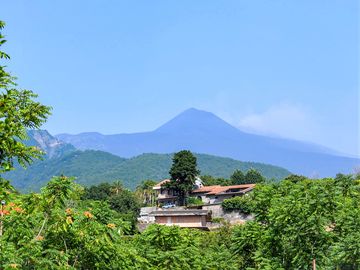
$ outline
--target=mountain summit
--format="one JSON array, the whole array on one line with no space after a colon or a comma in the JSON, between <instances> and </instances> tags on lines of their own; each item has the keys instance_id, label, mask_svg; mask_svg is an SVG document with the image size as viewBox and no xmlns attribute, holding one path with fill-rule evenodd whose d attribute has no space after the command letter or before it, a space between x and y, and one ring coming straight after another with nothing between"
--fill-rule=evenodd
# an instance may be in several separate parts
<instances>
[{"instance_id":1,"label":"mountain summit","mask_svg":"<svg viewBox=\"0 0 360 270\"><path fill-rule=\"evenodd\" d=\"M243 132L231 125L212 113L191 108L181 113L154 131L130 134L104 135L96 133L84 133L76 135L63 134L56 136L61 140L71 144L77 148L84 150L88 149L105 151L126 158L133 157L145 153L171 153L184 149L188 149L195 152L232 158L240 160L267 163L287 168L290 172L312 176L334 176L337 172L350 173L355 166L360 164L360 159L338 156L332 151L320 146L299 141L262 136Z\"/></svg>"},{"instance_id":2,"label":"mountain summit","mask_svg":"<svg viewBox=\"0 0 360 270\"><path fill-rule=\"evenodd\" d=\"M181 113L157 129L156 128L155 132L166 133L177 133L194 132L198 130L213 132L217 131L226 132L238 132L239 130L229 124L217 116L212 113L200 110L193 108L191 108Z\"/></svg>"}]
</instances>

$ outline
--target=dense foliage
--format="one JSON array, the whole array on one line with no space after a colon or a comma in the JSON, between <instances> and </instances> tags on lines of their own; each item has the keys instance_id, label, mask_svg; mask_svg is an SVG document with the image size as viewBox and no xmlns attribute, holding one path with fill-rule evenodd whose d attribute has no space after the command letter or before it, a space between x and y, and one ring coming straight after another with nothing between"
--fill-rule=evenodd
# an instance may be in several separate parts
<instances>
[{"instance_id":1,"label":"dense foliage","mask_svg":"<svg viewBox=\"0 0 360 270\"><path fill-rule=\"evenodd\" d=\"M358 269L360 262L360 235L358 229L360 225L360 182L351 176L339 175L334 179L312 180L304 179L297 181L285 180L279 183L265 184L258 185L252 194L227 201L229 211L241 208L242 212L251 212L255 218L245 224L231 227L225 223L219 230L209 232L156 225L152 225L140 234L135 231L127 213L136 213L138 208L133 208L134 195L119 183L105 184L84 189L73 182L73 179L62 176L53 178L39 194L18 194L7 181L1 182L0 195L7 202L1 210L0 223L0 269L154 269L309 269L314 258L319 269ZM136 233L131 238L127 235Z\"/></svg>"},{"instance_id":2,"label":"dense foliage","mask_svg":"<svg viewBox=\"0 0 360 270\"><path fill-rule=\"evenodd\" d=\"M360 183L351 176L339 175L334 179L312 180L295 178L299 181L284 180L278 184L269 184L257 186L248 204L250 210L255 216L255 220L235 228L232 246L233 251L240 256L246 256L246 267L253 269L309 269L314 259L320 269L358 269L360 265L360 236L359 232L360 220Z\"/></svg>"},{"instance_id":3,"label":"dense foliage","mask_svg":"<svg viewBox=\"0 0 360 270\"><path fill-rule=\"evenodd\" d=\"M227 199L225 199L222 203L222 207L224 211L237 211L241 212L245 214L250 214L251 212L250 199L248 195L244 195L246 196L238 196L233 198Z\"/></svg>"},{"instance_id":4,"label":"dense foliage","mask_svg":"<svg viewBox=\"0 0 360 270\"><path fill-rule=\"evenodd\" d=\"M250 168L245 174L241 171L239 170L235 170L233 174L231 175L230 180L233 185L250 184L252 184L261 183L265 181L265 178L260 172L253 168Z\"/></svg>"},{"instance_id":5,"label":"dense foliage","mask_svg":"<svg viewBox=\"0 0 360 270\"><path fill-rule=\"evenodd\" d=\"M219 177L214 177L210 175L204 175L200 176L200 180L201 179L204 186L220 185L224 186L228 186L232 184L230 180L225 178Z\"/></svg>"},{"instance_id":6,"label":"dense foliage","mask_svg":"<svg viewBox=\"0 0 360 270\"><path fill-rule=\"evenodd\" d=\"M137 197L134 193L123 187L122 183L119 181L111 183L102 183L96 186L92 186L88 188L85 188L82 198L84 200L96 201L100 201L106 203L110 209L115 210L119 214L118 216L125 220L130 222L131 226L132 232L136 232L136 221L140 210L141 202L141 198Z\"/></svg>"},{"instance_id":7,"label":"dense foliage","mask_svg":"<svg viewBox=\"0 0 360 270\"><path fill-rule=\"evenodd\" d=\"M114 246L113 242L120 241L122 235L126 234L130 229L130 224L122 220L116 211L111 210L106 203L98 202L82 201L78 198L82 192L82 187L73 183L73 179L65 177L56 177L50 181L40 194L19 195L1 187L2 198L6 200L6 204L2 209L0 224L1 231L0 242L0 261L1 269L17 268L22 269L114 269L116 265L122 265L124 259L132 251L120 245ZM130 257L126 263L127 267L132 265Z\"/></svg>"},{"instance_id":8,"label":"dense foliage","mask_svg":"<svg viewBox=\"0 0 360 270\"><path fill-rule=\"evenodd\" d=\"M91 193L86 194L81 186L74 183L72 178L62 177L54 177L42 190L41 194L33 194L21 195L11 191L5 186L0 187L2 194L6 194L6 205L2 210L3 216L0 220L0 269L147 269L151 270L170 269L238 269L238 258L233 258L228 240L231 234L230 228L224 228L218 232L204 232L176 227L167 227L152 225L145 231L132 237L127 236L131 231L130 223L124 220L118 212L111 210L108 203L104 201L85 200L85 195L90 197Z\"/></svg>"},{"instance_id":9,"label":"dense foliage","mask_svg":"<svg viewBox=\"0 0 360 270\"><path fill-rule=\"evenodd\" d=\"M245 173L237 168L232 174L229 179L227 179L220 177L214 177L210 175L207 175L201 176L201 180L202 180L204 185L208 186L213 185L218 185L227 186L232 185L251 184L262 183L266 181L267 179L262 174L262 173L257 170L253 168L249 168ZM271 181L275 179L269 178L270 182Z\"/></svg>"}]
</instances>

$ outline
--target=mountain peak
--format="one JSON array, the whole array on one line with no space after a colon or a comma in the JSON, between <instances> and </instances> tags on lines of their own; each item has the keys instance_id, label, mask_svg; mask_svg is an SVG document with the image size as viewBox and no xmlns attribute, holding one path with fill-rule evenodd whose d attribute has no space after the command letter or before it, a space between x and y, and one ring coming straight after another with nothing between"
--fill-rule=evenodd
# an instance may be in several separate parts
<instances>
[{"instance_id":1,"label":"mountain peak","mask_svg":"<svg viewBox=\"0 0 360 270\"><path fill-rule=\"evenodd\" d=\"M155 130L156 132L171 133L182 133L186 132L199 130L209 132L214 132L218 131L220 132L229 131L233 131L239 132L239 130L229 124L214 114L210 112L205 111L194 108L190 108L182 112L166 123Z\"/></svg>"},{"instance_id":2,"label":"mountain peak","mask_svg":"<svg viewBox=\"0 0 360 270\"><path fill-rule=\"evenodd\" d=\"M70 144L64 142L54 137L46 130L28 130L27 132L29 139L23 142L26 144L30 146L36 146L40 148L46 153L49 158L57 157L61 155L66 152L74 151L75 147Z\"/></svg>"},{"instance_id":3,"label":"mountain peak","mask_svg":"<svg viewBox=\"0 0 360 270\"><path fill-rule=\"evenodd\" d=\"M211 114L213 113L209 112L195 108L191 107L192 108L189 108L185 110L181 113L179 114L191 113L193 114L200 113L198 114L203 113Z\"/></svg>"}]
</instances>

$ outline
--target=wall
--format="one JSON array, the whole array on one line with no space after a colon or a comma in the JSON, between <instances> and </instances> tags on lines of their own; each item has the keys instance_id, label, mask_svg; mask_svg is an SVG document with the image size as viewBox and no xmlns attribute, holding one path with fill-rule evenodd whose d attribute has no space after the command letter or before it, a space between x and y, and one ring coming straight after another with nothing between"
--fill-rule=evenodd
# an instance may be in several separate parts
<instances>
[{"instance_id":1,"label":"wall","mask_svg":"<svg viewBox=\"0 0 360 270\"><path fill-rule=\"evenodd\" d=\"M155 221L157 224L170 225L177 225L181 227L200 227L205 226L206 223L205 216L157 216L159 217L155 217Z\"/></svg>"},{"instance_id":2,"label":"wall","mask_svg":"<svg viewBox=\"0 0 360 270\"><path fill-rule=\"evenodd\" d=\"M247 221L249 220L253 220L253 216L242 213L238 211L227 211L225 212L222 208L221 204L213 204L215 205L211 205L203 206L202 209L204 210L208 210L212 212L212 218L223 218L223 219L231 224L242 224Z\"/></svg>"},{"instance_id":3,"label":"wall","mask_svg":"<svg viewBox=\"0 0 360 270\"><path fill-rule=\"evenodd\" d=\"M153 216L149 216L149 213L156 211L157 208L155 207L143 207L140 209L140 213L138 218L138 222L141 223L153 223L155 222L155 218Z\"/></svg>"}]
</instances>

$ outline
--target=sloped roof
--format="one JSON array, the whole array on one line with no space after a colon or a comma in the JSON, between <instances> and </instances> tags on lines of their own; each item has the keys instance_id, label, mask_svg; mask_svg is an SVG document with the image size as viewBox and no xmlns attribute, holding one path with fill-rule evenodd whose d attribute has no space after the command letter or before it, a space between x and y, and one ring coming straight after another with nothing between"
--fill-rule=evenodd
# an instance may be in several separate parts
<instances>
[{"instance_id":1,"label":"sloped roof","mask_svg":"<svg viewBox=\"0 0 360 270\"><path fill-rule=\"evenodd\" d=\"M203 187L192 191L193 194L205 193L205 195L216 195L225 194L231 192L231 190L238 190L233 192L234 193L245 193L252 190L255 186L255 184L245 184L243 185L221 186L219 185L209 186L205 186Z\"/></svg>"},{"instance_id":2,"label":"sloped roof","mask_svg":"<svg viewBox=\"0 0 360 270\"><path fill-rule=\"evenodd\" d=\"M169 180L171 179L165 179L161 181L152 187L154 188L152 189L161 189L161 186L166 183L171 181Z\"/></svg>"}]
</instances>

